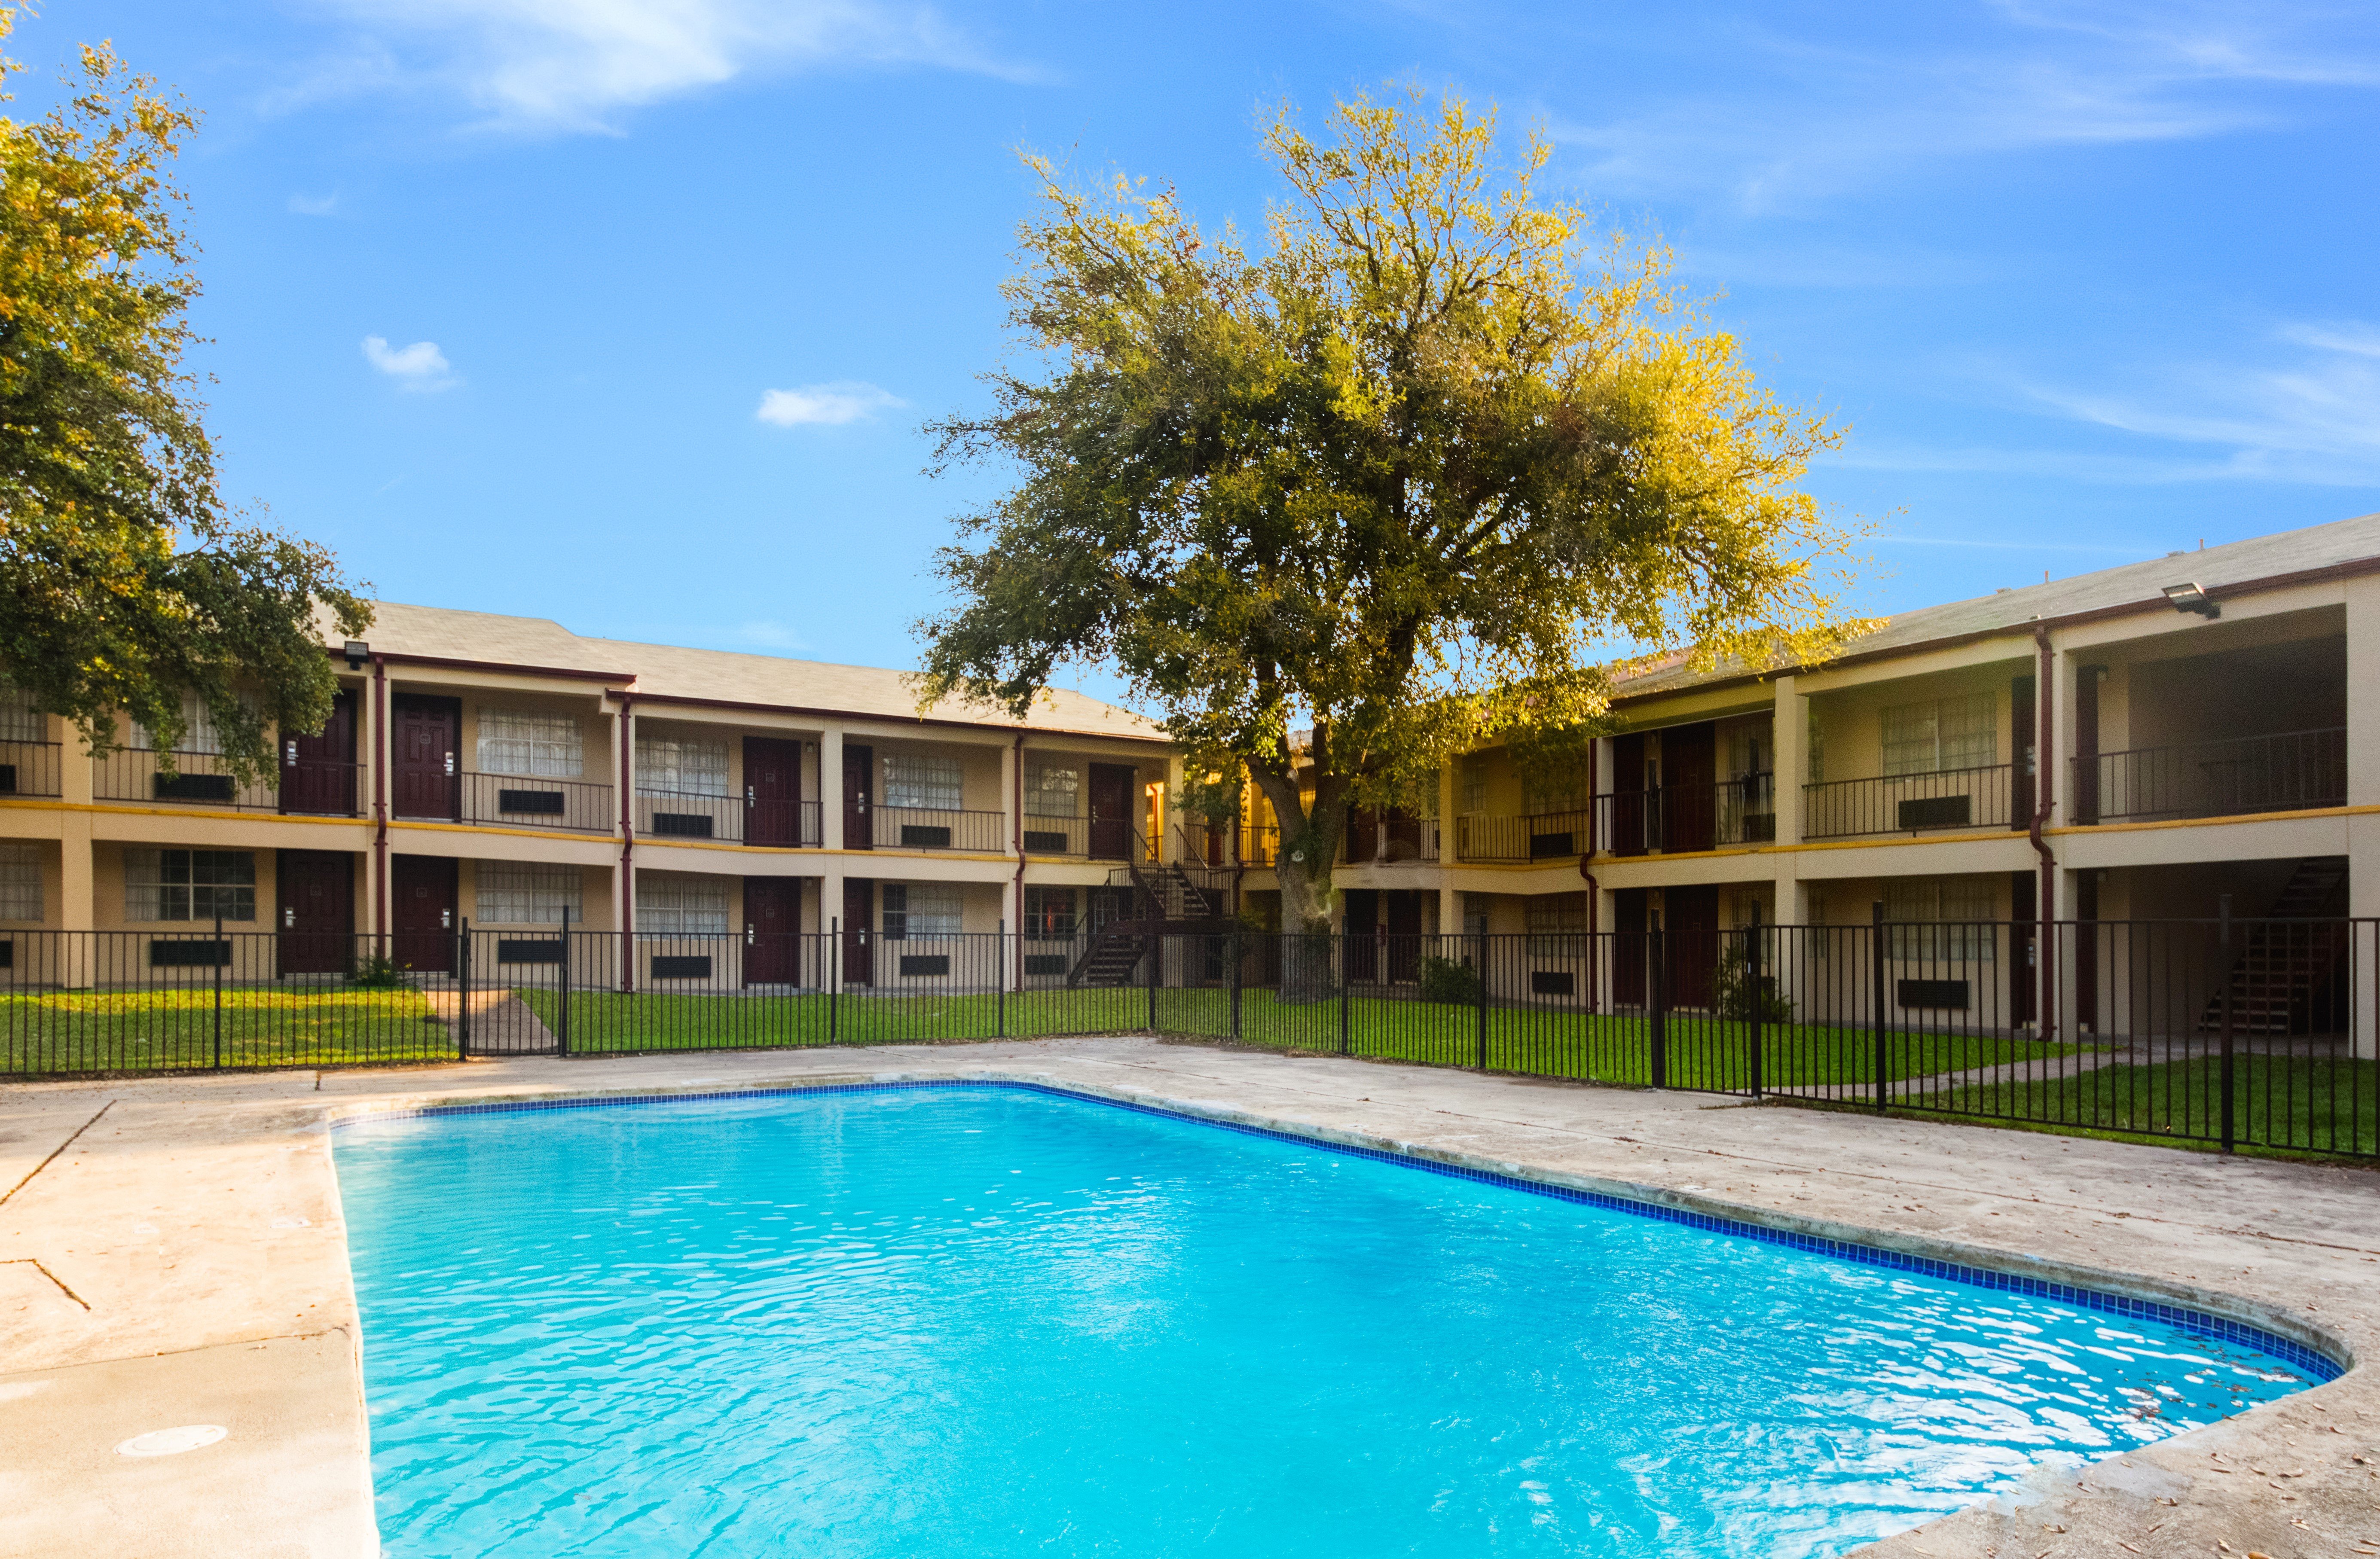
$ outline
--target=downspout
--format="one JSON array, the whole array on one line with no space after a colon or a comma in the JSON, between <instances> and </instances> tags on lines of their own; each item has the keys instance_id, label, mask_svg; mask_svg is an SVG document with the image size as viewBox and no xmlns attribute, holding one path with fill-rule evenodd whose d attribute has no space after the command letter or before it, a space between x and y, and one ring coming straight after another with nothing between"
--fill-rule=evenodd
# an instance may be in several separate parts
<instances>
[{"instance_id":1,"label":"downspout","mask_svg":"<svg viewBox=\"0 0 2380 1559\"><path fill-rule=\"evenodd\" d=\"M1022 811L1024 792L1022 758L1025 732L1020 729L1014 740L1013 765L1012 840L1017 862L1014 879L1016 939L1014 979L1016 990L1024 990L1025 890L1024 880L1026 859L1022 840Z\"/></svg>"},{"instance_id":2,"label":"downspout","mask_svg":"<svg viewBox=\"0 0 2380 1559\"><path fill-rule=\"evenodd\" d=\"M634 991L634 953L635 894L632 780L632 694L622 690L619 720L619 759L620 826L622 840L620 864L622 889L620 899L622 906L620 987L624 994Z\"/></svg>"},{"instance_id":3,"label":"downspout","mask_svg":"<svg viewBox=\"0 0 2380 1559\"><path fill-rule=\"evenodd\" d=\"M380 937L381 956L388 956L390 894L388 855L387 766L394 747L387 731L387 701L384 656L373 655L372 729L374 746L372 804L375 823L373 864L375 923Z\"/></svg>"},{"instance_id":4,"label":"downspout","mask_svg":"<svg viewBox=\"0 0 2380 1559\"><path fill-rule=\"evenodd\" d=\"M2056 859L2043 834L2053 803L2053 655L2046 623L2037 623L2034 632L2037 650L2036 699L2038 726L2035 754L2036 804L2029 829L2030 841L2039 859L2039 886L2034 948L2038 964L2038 1028L2043 1040L2054 1039L2056 1025L2055 944L2052 929L2056 912Z\"/></svg>"}]
</instances>

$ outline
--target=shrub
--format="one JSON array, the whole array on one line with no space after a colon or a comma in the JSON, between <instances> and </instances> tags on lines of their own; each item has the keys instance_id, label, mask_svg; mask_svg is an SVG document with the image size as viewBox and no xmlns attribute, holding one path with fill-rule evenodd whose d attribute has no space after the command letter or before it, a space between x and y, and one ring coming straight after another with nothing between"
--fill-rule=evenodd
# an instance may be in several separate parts
<instances>
[{"instance_id":1,"label":"shrub","mask_svg":"<svg viewBox=\"0 0 2380 1559\"><path fill-rule=\"evenodd\" d=\"M400 968L385 956L374 956L363 961L348 977L351 986L368 989L396 989L404 984Z\"/></svg>"},{"instance_id":2,"label":"shrub","mask_svg":"<svg viewBox=\"0 0 2380 1559\"><path fill-rule=\"evenodd\" d=\"M1758 1015L1764 1024L1789 1024L1794 1017L1794 1003L1777 991L1772 975L1761 977L1756 992L1746 963L1737 957L1722 956L1713 982L1713 1010L1724 1021L1749 1021L1754 1017L1756 1000Z\"/></svg>"},{"instance_id":3,"label":"shrub","mask_svg":"<svg viewBox=\"0 0 2380 1559\"><path fill-rule=\"evenodd\" d=\"M1481 1000L1482 989L1479 973L1464 962L1425 954L1420 963L1419 986L1422 998L1427 1001L1451 1004L1475 1005Z\"/></svg>"}]
</instances>

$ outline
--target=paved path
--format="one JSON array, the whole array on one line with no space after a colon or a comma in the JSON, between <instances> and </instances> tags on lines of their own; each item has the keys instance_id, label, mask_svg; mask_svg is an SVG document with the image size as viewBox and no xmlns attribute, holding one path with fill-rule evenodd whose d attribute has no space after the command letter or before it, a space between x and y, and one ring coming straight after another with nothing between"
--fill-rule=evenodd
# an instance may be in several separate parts
<instances>
[{"instance_id":1,"label":"paved path","mask_svg":"<svg viewBox=\"0 0 2380 1559\"><path fill-rule=\"evenodd\" d=\"M2364 1171L1726 1100L1128 1038L572 1060L525 1058L389 1070L9 1085L0 1099L0 1555L364 1557L374 1553L355 1303L324 1122L336 1112L390 1103L751 1086L880 1076L1019 1075L1545 1175L1670 1202L2176 1299L2260 1321L2360 1355L2380 1343L2380 1179ZM1972 1511L1876 1545L1872 1553L1940 1559L2079 1554L2341 1556L2380 1535L2380 1388L2362 1372L2071 1476L2045 1473L2022 1504ZM135 1461L110 1449L131 1433L193 1421L225 1425L229 1439L186 1455Z\"/></svg>"}]
</instances>

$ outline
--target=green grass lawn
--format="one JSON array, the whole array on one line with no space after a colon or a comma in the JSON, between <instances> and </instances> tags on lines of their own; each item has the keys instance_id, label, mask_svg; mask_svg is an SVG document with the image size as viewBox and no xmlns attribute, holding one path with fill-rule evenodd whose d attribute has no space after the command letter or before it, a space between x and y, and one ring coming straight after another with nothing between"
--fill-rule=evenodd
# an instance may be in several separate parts
<instances>
[{"instance_id":1,"label":"green grass lawn","mask_svg":"<svg viewBox=\"0 0 2380 1559\"><path fill-rule=\"evenodd\" d=\"M216 997L211 988L0 995L0 1070L21 1074L176 1070L216 1066ZM409 989L357 989L345 987L230 987L222 992L220 1063L226 1068L439 1059L455 1056L454 1038L419 992Z\"/></svg>"},{"instance_id":2,"label":"green grass lawn","mask_svg":"<svg viewBox=\"0 0 2380 1559\"><path fill-rule=\"evenodd\" d=\"M1151 995L1145 987L959 996L838 996L788 997L577 993L571 998L569 1046L578 1053L842 1044L905 1043L1148 1031ZM1645 1022L1638 1019L1491 1007L1488 1013L1486 1059L1490 1069L1630 1084L1652 1082ZM1353 1056L1474 1066L1480 1054L1480 1014L1475 1006L1357 997L1344 1003L1345 1050ZM1876 1061L1875 1037L1865 1032L1799 1025L1769 1029L1764 1034L1762 1075L1769 1087L1832 1082L1850 1087L1873 1083ZM1668 1027L1666 1080L1671 1087L1743 1090L1751 1085L1750 1039L1743 1025L1673 1017ZM1241 992L1238 1043L1269 1048L1335 1052L1342 1049L1341 1002L1285 1004L1268 989ZM1985 1037L1894 1034L1887 1038L1886 1074L1895 1080L2069 1052L2072 1046ZM1154 994L1157 1032L1196 1037L1232 1039L1230 994L1224 990L1162 988ZM551 1030L560 1023L559 1005L551 991L523 990L519 996Z\"/></svg>"},{"instance_id":3,"label":"green grass lawn","mask_svg":"<svg viewBox=\"0 0 2380 1559\"><path fill-rule=\"evenodd\" d=\"M2115 1065L2073 1078L1959 1089L1911 1100L1909 1104L1977 1118L2017 1118L2060 1127L2132 1136L2174 1136L2219 1141L2222 1122L2219 1059L2208 1057L2152 1065ZM2370 1154L2380 1150L2380 1064L2364 1060L2240 1055L2234 1061L2235 1140L2243 1144L2308 1152Z\"/></svg>"}]
</instances>

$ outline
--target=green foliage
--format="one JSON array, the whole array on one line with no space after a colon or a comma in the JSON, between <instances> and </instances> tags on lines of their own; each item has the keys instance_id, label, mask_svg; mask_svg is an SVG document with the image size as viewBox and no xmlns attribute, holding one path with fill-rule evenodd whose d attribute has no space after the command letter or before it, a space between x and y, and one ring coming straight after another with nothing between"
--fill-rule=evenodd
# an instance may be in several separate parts
<instances>
[{"instance_id":1,"label":"green foliage","mask_svg":"<svg viewBox=\"0 0 2380 1559\"><path fill-rule=\"evenodd\" d=\"M362 961L349 976L348 982L351 986L363 989L392 989L403 986L402 970L389 958L383 955L374 955Z\"/></svg>"},{"instance_id":2,"label":"green foliage","mask_svg":"<svg viewBox=\"0 0 2380 1559\"><path fill-rule=\"evenodd\" d=\"M940 423L938 465L994 461L1022 473L1014 488L970 515L937 566L954 605L924 623L926 696L962 693L1022 713L1064 663L1113 664L1203 774L1251 775L1305 857L1281 871L1288 925L1319 924L1348 804L1415 804L1453 753L1512 740L1551 752L1607 722L1610 646L1694 658L1813 659L1840 641L1827 564L1845 545L1794 483L1835 432L1757 388L1732 339L1700 319L1668 282L1665 252L1616 236L1596 242L1582 211L1540 202L1531 185L1549 149L1535 138L1516 167L1498 163L1495 122L1450 99L1432 112L1418 98L1340 104L1327 142L1310 139L1283 113L1264 135L1289 197L1272 210L1263 254L1201 232L1172 190L1118 181L1105 200L1075 191L1043 161L1043 211L1023 234L1025 270L1006 286L1024 366L990 376L996 409Z\"/></svg>"},{"instance_id":3,"label":"green foliage","mask_svg":"<svg viewBox=\"0 0 2380 1559\"><path fill-rule=\"evenodd\" d=\"M1419 990L1423 1000L1441 1003L1475 1005L1482 999L1482 985L1478 973L1463 961L1425 954L1420 961Z\"/></svg>"},{"instance_id":4,"label":"green foliage","mask_svg":"<svg viewBox=\"0 0 2380 1559\"><path fill-rule=\"evenodd\" d=\"M0 657L9 679L80 729L96 753L115 744L118 709L145 725L161 749L180 744L186 690L210 713L233 771L250 779L267 763L273 730L319 731L337 688L316 614L352 635L369 624L370 612L322 547L241 520L224 506L185 352L195 341L185 313L199 289L170 167L197 118L102 47L85 47L73 101L35 122L0 119ZM18 12L0 6L0 39L11 33ZM0 79L21 67L0 60Z\"/></svg>"}]
</instances>

